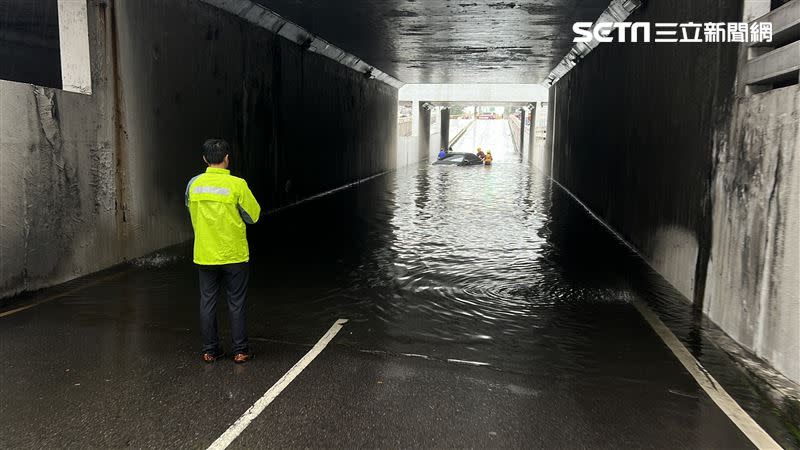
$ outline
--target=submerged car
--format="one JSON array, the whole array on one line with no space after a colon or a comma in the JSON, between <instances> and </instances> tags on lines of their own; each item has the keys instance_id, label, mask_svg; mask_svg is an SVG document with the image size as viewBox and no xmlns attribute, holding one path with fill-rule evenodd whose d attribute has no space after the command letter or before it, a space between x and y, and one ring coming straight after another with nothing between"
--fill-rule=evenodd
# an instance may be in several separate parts
<instances>
[{"instance_id":1,"label":"submerged car","mask_svg":"<svg viewBox=\"0 0 800 450\"><path fill-rule=\"evenodd\" d=\"M446 157L442 159L438 160L433 163L435 165L456 165L460 166L483 165L483 161L474 154L470 153L448 153Z\"/></svg>"}]
</instances>

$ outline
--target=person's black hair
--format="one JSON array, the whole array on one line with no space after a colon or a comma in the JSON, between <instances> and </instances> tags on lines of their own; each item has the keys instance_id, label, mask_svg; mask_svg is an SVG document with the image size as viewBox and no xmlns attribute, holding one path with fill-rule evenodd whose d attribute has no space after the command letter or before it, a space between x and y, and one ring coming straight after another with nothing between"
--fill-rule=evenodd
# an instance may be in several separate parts
<instances>
[{"instance_id":1,"label":"person's black hair","mask_svg":"<svg viewBox=\"0 0 800 450\"><path fill-rule=\"evenodd\" d=\"M230 151L229 145L225 140L219 139L207 139L203 145L203 155L207 163L212 164L219 164L223 162L226 155L229 155Z\"/></svg>"}]
</instances>

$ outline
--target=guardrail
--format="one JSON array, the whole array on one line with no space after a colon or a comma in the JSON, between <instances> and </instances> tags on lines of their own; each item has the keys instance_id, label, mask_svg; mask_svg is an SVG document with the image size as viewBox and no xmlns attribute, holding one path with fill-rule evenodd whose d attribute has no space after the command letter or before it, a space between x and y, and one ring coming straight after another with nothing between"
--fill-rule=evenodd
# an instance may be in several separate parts
<instances>
[{"instance_id":1,"label":"guardrail","mask_svg":"<svg viewBox=\"0 0 800 450\"><path fill-rule=\"evenodd\" d=\"M448 146L449 147L455 145L457 141L461 139L466 132L476 121L476 119L474 119L470 122L460 131L449 141Z\"/></svg>"}]
</instances>

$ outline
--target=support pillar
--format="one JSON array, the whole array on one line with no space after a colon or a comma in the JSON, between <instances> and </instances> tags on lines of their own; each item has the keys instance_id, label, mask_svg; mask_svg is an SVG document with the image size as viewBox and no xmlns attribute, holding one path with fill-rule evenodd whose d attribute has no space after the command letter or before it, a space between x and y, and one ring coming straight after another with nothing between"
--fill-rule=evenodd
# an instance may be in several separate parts
<instances>
[{"instance_id":1,"label":"support pillar","mask_svg":"<svg viewBox=\"0 0 800 450\"><path fill-rule=\"evenodd\" d=\"M429 158L430 148L430 136L431 114L430 110L426 107L424 102L415 102L417 104L412 113L412 117L415 112L417 116L417 126L416 130L418 134L418 161L427 162ZM413 125L413 118L412 120L412 127Z\"/></svg>"},{"instance_id":2,"label":"support pillar","mask_svg":"<svg viewBox=\"0 0 800 450\"><path fill-rule=\"evenodd\" d=\"M450 113L449 108L441 108L440 133L440 146L446 149L449 147L449 139L450 117Z\"/></svg>"},{"instance_id":3,"label":"support pillar","mask_svg":"<svg viewBox=\"0 0 800 450\"><path fill-rule=\"evenodd\" d=\"M538 102L531 103L530 112L530 116L529 120L530 126L529 131L528 146L527 150L528 154L531 158L531 160L535 153L536 137L536 133L535 131L538 106Z\"/></svg>"},{"instance_id":4,"label":"support pillar","mask_svg":"<svg viewBox=\"0 0 800 450\"><path fill-rule=\"evenodd\" d=\"M418 100L413 100L412 103L411 116L412 114L412 127L411 136L419 136L419 132L421 111L421 102Z\"/></svg>"},{"instance_id":5,"label":"support pillar","mask_svg":"<svg viewBox=\"0 0 800 450\"><path fill-rule=\"evenodd\" d=\"M521 107L520 112L520 119L519 150L521 154L524 154L525 144L525 135L526 113L526 109Z\"/></svg>"},{"instance_id":6,"label":"support pillar","mask_svg":"<svg viewBox=\"0 0 800 450\"><path fill-rule=\"evenodd\" d=\"M557 97L558 84L550 87L548 95L547 128L545 148L542 166L541 169L548 175L556 179L558 174L554 174L554 164L555 134L557 130L555 121L558 105L555 101Z\"/></svg>"}]
</instances>

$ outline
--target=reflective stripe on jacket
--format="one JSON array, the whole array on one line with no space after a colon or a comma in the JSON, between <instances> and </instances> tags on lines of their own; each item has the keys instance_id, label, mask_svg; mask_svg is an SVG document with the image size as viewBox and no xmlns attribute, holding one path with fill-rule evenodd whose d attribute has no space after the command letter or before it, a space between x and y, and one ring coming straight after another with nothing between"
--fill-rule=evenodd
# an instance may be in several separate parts
<instances>
[{"instance_id":1,"label":"reflective stripe on jacket","mask_svg":"<svg viewBox=\"0 0 800 450\"><path fill-rule=\"evenodd\" d=\"M191 179L187 186L185 198L186 205L189 210L195 235L194 244L194 263L204 265L216 265L238 263L249 261L249 250L247 240L245 223L253 224L259 219L260 207L249 188L245 180L231 175L229 170L209 167L206 172Z\"/></svg>"}]
</instances>

